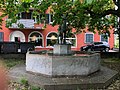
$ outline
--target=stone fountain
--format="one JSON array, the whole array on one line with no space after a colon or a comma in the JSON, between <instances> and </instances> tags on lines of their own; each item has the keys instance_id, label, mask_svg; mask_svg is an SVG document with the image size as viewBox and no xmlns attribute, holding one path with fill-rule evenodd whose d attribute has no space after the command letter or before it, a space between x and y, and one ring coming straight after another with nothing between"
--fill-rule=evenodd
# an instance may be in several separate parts
<instances>
[{"instance_id":1,"label":"stone fountain","mask_svg":"<svg viewBox=\"0 0 120 90\"><path fill-rule=\"evenodd\" d=\"M54 45L54 48L52 53L50 56L50 53L46 52L44 54L40 54L39 52L35 54L28 52L26 55L26 71L42 74L44 75L53 77L53 76L57 77L58 76L71 76L86 75L86 76L95 72L99 70L100 70L100 55L96 53L82 53L77 54L71 51L71 45L67 44L66 43L66 30L67 26L66 21L67 20L66 17L68 16L64 15L62 16L63 20L63 24L59 26L59 38L58 42L59 44Z\"/></svg>"},{"instance_id":2,"label":"stone fountain","mask_svg":"<svg viewBox=\"0 0 120 90\"><path fill-rule=\"evenodd\" d=\"M59 44L54 45L54 47L53 51L28 51L26 55L26 71L31 73L29 74L31 75L27 75L27 77L34 77L31 82L33 82L35 85L37 82L37 85L42 87L46 90L76 90L93 88L97 89L98 88L104 88L108 86L110 84L117 74L118 73L107 68L101 67L100 62L101 62L100 55L100 54L92 52L83 52L77 51L79 52L71 51L71 45L67 45L65 41L66 35L66 20L67 19L63 18L63 25L59 27L60 31L59 37L60 36ZM30 74L32 73L33 75ZM39 76L36 76L37 75Z\"/></svg>"},{"instance_id":3,"label":"stone fountain","mask_svg":"<svg viewBox=\"0 0 120 90\"><path fill-rule=\"evenodd\" d=\"M54 47L53 54L46 51L44 52L45 51L40 51L36 53L34 52L28 52L26 55L26 71L32 72L48 76L53 77L68 76L72 77L70 76L77 76L82 75L86 76L91 74L95 72L100 70L100 55L97 53L88 52L90 53L81 52L77 53L71 51L70 45L55 45Z\"/></svg>"},{"instance_id":4,"label":"stone fountain","mask_svg":"<svg viewBox=\"0 0 120 90\"><path fill-rule=\"evenodd\" d=\"M81 51L75 52L70 50L70 45L55 45L53 51L31 51L27 52L26 57L26 70L28 72L26 75L26 72L24 74L28 80L30 83L35 84L38 86L42 87L46 90L87 90L91 88L94 89L99 89L97 88L104 89L117 77L118 73L115 71L105 67L102 67L100 63L101 59L100 58L100 54L92 52L79 52ZM23 73L22 74L20 73L23 77ZM24 72L24 71L20 71L20 72ZM18 69L17 71L19 71Z\"/></svg>"},{"instance_id":5,"label":"stone fountain","mask_svg":"<svg viewBox=\"0 0 120 90\"><path fill-rule=\"evenodd\" d=\"M60 31L59 37L60 36L58 44L55 45L53 51L28 51L26 55L26 65L21 65L14 67L13 68L9 70L9 78L17 82L23 77L28 80L28 83L45 89L42 90L87 90L92 89L96 90L100 88L100 89L104 89L117 77L118 73L118 72L115 71L105 67L102 67L100 64L101 59L100 58L100 54L92 52L85 52L75 51L71 51L71 45L67 45L65 42L66 32L66 20L67 19L63 18L64 24L59 27Z\"/></svg>"}]
</instances>

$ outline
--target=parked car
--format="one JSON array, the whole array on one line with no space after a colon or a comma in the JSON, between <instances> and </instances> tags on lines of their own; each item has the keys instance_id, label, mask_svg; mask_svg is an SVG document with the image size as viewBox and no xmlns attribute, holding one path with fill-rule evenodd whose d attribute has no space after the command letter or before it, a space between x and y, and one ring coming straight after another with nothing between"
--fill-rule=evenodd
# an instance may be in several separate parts
<instances>
[{"instance_id":1,"label":"parked car","mask_svg":"<svg viewBox=\"0 0 120 90\"><path fill-rule=\"evenodd\" d=\"M106 42L95 42L91 43L85 46L83 46L79 49L82 51L97 51L108 52L110 49L110 47L108 43Z\"/></svg>"}]
</instances>

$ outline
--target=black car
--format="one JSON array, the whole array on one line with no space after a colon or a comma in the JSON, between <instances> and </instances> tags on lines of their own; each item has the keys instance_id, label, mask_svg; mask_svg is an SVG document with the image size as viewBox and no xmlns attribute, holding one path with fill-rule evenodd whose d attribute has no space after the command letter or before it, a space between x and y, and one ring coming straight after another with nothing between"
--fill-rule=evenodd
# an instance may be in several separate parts
<instances>
[{"instance_id":1,"label":"black car","mask_svg":"<svg viewBox=\"0 0 120 90\"><path fill-rule=\"evenodd\" d=\"M85 46L83 46L79 49L82 51L97 51L108 52L110 49L110 47L108 43L106 42L95 42L91 43Z\"/></svg>"}]
</instances>

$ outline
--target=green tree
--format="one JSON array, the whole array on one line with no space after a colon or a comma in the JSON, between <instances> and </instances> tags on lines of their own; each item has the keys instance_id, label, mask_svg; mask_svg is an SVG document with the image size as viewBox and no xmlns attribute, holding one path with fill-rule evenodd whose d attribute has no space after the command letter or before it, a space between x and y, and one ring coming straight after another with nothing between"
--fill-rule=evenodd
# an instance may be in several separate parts
<instances>
[{"instance_id":1,"label":"green tree","mask_svg":"<svg viewBox=\"0 0 120 90\"><path fill-rule=\"evenodd\" d=\"M71 32L71 29L74 28L76 29L76 33L85 32L84 28L87 26L90 28L88 30L95 33L95 29L98 30L99 34L100 34L104 33L109 35L111 33L109 32L110 26L111 26L116 28L120 26L120 22L118 25L118 19L116 18L120 17L120 0L2 0L0 3L0 8L1 8L3 13L0 17L0 24L2 24L2 18L7 15L8 15L11 20L12 23L16 22L20 17L16 15L20 12L29 12L29 9L32 8L34 9L33 14L33 16L37 16L40 13L45 14L45 11L49 8L47 7L51 8L51 9L50 13L54 15L53 18L54 21L52 25L54 26L57 25L61 25L63 22L63 16L66 16L67 24L67 30L66 28L67 33ZM118 30L116 32L119 36L120 37L120 29L119 27ZM115 6L117 7L115 10ZM120 43L119 41L119 45L120 45ZM39 19L38 22L39 24ZM119 37L119 39L120 42L120 39ZM10 23L9 25L11 25Z\"/></svg>"}]
</instances>

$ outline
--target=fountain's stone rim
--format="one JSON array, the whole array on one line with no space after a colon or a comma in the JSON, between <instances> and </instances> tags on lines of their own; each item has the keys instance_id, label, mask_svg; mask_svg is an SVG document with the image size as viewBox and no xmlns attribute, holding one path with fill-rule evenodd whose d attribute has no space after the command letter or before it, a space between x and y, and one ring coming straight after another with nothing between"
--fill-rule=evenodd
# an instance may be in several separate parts
<instances>
[{"instance_id":1,"label":"fountain's stone rim","mask_svg":"<svg viewBox=\"0 0 120 90\"><path fill-rule=\"evenodd\" d=\"M53 54L53 51L51 50L47 51L49 50L43 50L39 51L30 51L26 53L30 54L37 55L51 57L51 58L60 57L64 57L62 56L67 57L72 57L79 58L79 57L84 58L88 57L99 56L100 58L100 54L98 53L92 52L78 51L72 51L72 53L70 54ZM76 57L76 56L77 56L78 57Z\"/></svg>"},{"instance_id":2,"label":"fountain's stone rim","mask_svg":"<svg viewBox=\"0 0 120 90\"><path fill-rule=\"evenodd\" d=\"M100 70L100 54L96 53L95 53L88 55L80 55L77 53L79 55L66 55L62 56L58 55L40 54L30 54L29 51L26 55L26 71L35 72L33 73L38 73L51 76L56 76L56 75L60 76L64 75L68 76L73 75L88 75L99 70Z\"/></svg>"},{"instance_id":3,"label":"fountain's stone rim","mask_svg":"<svg viewBox=\"0 0 120 90\"><path fill-rule=\"evenodd\" d=\"M79 54L87 54L88 55L97 54L99 54L92 51L91 52L81 51L72 51L72 53L68 54L53 54L53 50L40 50L38 51L30 51L27 53L32 54L38 54L42 55L46 54L50 56L71 56L72 55L73 56Z\"/></svg>"}]
</instances>

